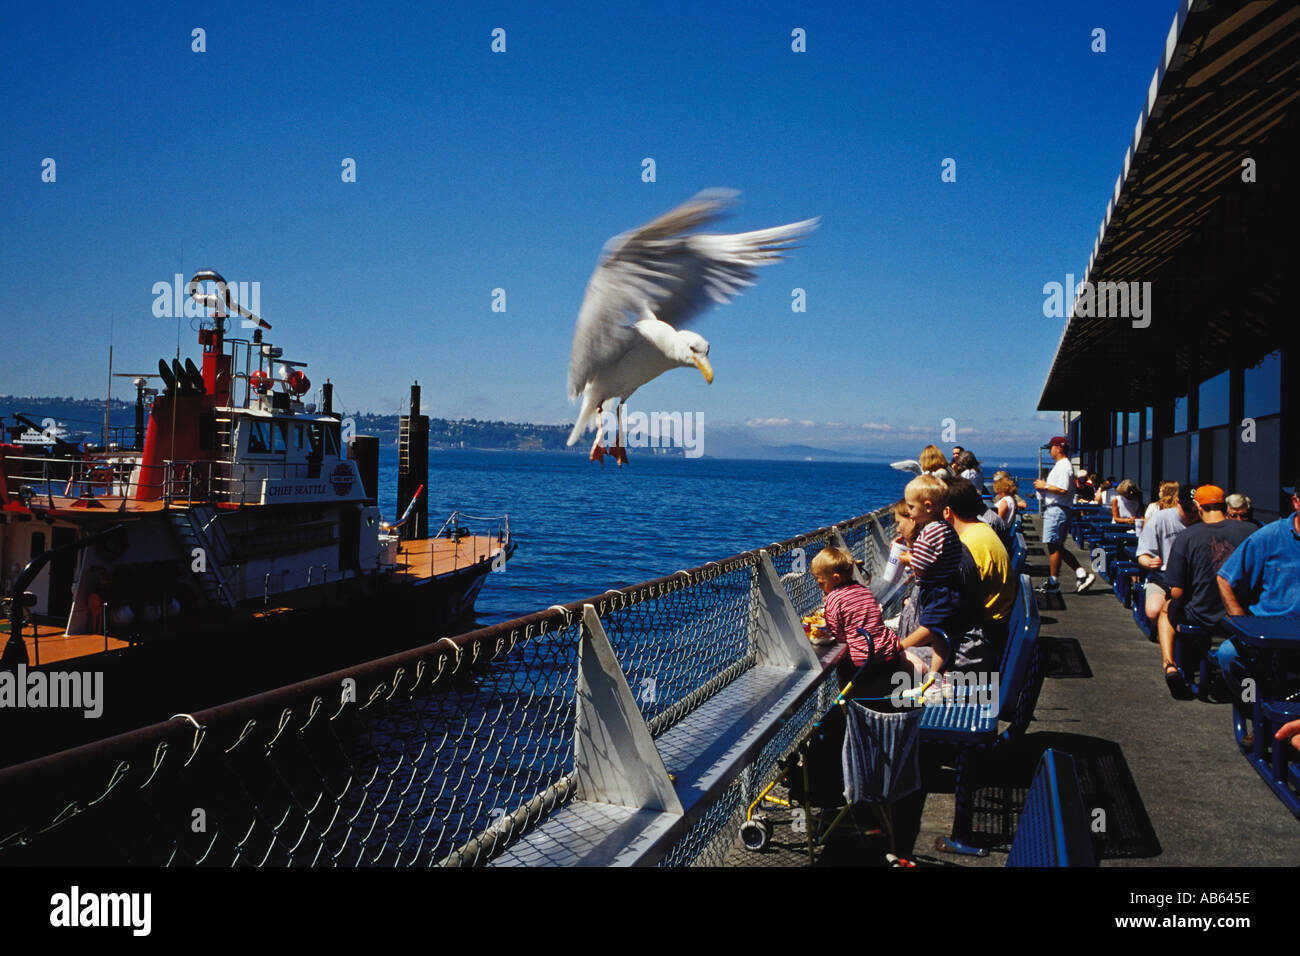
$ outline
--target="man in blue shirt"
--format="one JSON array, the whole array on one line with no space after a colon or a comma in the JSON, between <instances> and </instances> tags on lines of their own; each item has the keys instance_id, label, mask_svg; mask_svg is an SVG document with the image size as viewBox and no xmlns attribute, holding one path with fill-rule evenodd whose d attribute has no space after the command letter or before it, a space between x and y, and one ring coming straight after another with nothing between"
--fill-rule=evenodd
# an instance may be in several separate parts
<instances>
[{"instance_id":1,"label":"man in blue shirt","mask_svg":"<svg viewBox=\"0 0 1300 956\"><path fill-rule=\"evenodd\" d=\"M1291 489L1293 514L1264 526L1250 535L1228 558L1218 572L1218 586L1229 615L1245 614L1277 616L1300 615L1300 487Z\"/></svg>"},{"instance_id":2,"label":"man in blue shirt","mask_svg":"<svg viewBox=\"0 0 1300 956\"><path fill-rule=\"evenodd\" d=\"M1224 563L1217 574L1217 584L1228 615L1300 616L1300 477L1295 487L1284 489L1291 492L1292 514L1262 527L1244 540ZM1244 668L1240 661L1240 648L1230 639L1224 641L1217 652L1221 669L1235 690L1239 690Z\"/></svg>"}]
</instances>

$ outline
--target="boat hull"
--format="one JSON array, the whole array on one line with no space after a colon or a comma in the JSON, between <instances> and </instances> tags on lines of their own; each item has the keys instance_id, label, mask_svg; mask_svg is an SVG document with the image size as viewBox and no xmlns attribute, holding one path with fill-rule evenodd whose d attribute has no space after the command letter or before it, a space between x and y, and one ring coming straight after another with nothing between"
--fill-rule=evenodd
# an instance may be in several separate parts
<instances>
[{"instance_id":1,"label":"boat hull","mask_svg":"<svg viewBox=\"0 0 1300 956\"><path fill-rule=\"evenodd\" d=\"M98 717L88 717L84 707L0 707L0 766L20 762L184 714L208 708L429 643L472 628L475 601L492 569L492 561L484 561L435 577L409 581L387 579L369 587L364 581L348 581L333 589L318 589L314 604L229 614L161 640L25 668L26 675L83 675L101 686Z\"/></svg>"}]
</instances>

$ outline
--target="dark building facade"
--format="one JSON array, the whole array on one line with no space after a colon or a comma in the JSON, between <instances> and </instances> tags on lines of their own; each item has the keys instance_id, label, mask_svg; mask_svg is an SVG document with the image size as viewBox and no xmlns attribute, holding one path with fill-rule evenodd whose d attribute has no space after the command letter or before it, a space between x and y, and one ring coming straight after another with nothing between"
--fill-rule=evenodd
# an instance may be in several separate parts
<instances>
[{"instance_id":1,"label":"dark building facade","mask_svg":"<svg viewBox=\"0 0 1300 956\"><path fill-rule=\"evenodd\" d=\"M1293 276L1300 272L1300 153L1300 6L1292 2L1221 3L1186 0L1174 23L1088 265L1037 407L1075 413L1069 430L1082 465L1105 476L1135 479L1149 501L1161 480L1213 484L1250 496L1259 518L1269 519L1291 510L1282 489L1300 474L1300 351L1296 346L1300 304L1292 298Z\"/></svg>"}]
</instances>

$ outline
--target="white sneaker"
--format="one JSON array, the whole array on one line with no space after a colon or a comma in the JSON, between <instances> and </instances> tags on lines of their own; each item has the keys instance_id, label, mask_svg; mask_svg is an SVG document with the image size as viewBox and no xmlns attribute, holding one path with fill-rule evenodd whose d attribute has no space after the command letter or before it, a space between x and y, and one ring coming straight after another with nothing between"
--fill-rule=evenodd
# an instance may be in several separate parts
<instances>
[{"instance_id":1,"label":"white sneaker","mask_svg":"<svg viewBox=\"0 0 1300 956\"><path fill-rule=\"evenodd\" d=\"M1094 582L1096 578L1095 573L1088 572L1085 576L1076 576L1077 588L1077 592L1085 592Z\"/></svg>"}]
</instances>

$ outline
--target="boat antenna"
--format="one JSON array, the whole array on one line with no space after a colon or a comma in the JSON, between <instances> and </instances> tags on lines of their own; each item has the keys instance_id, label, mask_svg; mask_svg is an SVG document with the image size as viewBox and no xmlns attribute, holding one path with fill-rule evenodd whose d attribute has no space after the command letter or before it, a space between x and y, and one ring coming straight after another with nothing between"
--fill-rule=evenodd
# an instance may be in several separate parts
<instances>
[{"instance_id":1,"label":"boat antenna","mask_svg":"<svg viewBox=\"0 0 1300 956\"><path fill-rule=\"evenodd\" d=\"M109 444L111 399L113 368L113 334L115 319L115 312L110 312L110 342L108 354L108 383L101 448L107 450Z\"/></svg>"}]
</instances>

